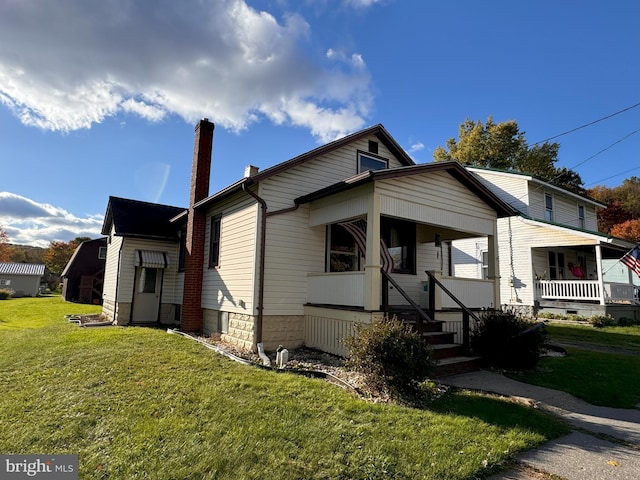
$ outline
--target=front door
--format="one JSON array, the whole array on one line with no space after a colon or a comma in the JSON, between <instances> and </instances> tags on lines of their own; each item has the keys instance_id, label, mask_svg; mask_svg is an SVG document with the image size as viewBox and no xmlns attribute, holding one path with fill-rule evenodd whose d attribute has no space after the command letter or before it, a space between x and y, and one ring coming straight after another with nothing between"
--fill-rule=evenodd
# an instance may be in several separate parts
<instances>
[{"instance_id":1,"label":"front door","mask_svg":"<svg viewBox=\"0 0 640 480\"><path fill-rule=\"evenodd\" d=\"M132 323L154 323L158 321L158 317L160 301L161 277L162 279L163 269L143 267L137 267L136 272L132 319Z\"/></svg>"}]
</instances>

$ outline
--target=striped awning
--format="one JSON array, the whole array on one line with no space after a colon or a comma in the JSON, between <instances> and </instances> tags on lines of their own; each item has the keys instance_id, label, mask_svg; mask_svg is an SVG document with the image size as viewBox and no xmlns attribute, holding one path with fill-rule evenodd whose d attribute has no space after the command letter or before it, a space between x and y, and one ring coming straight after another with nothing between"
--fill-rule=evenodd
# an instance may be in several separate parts
<instances>
[{"instance_id":1,"label":"striped awning","mask_svg":"<svg viewBox=\"0 0 640 480\"><path fill-rule=\"evenodd\" d=\"M139 266L147 268L166 268L168 264L167 255L166 253L161 251L145 250L135 250L134 254L135 262L135 266Z\"/></svg>"}]
</instances>

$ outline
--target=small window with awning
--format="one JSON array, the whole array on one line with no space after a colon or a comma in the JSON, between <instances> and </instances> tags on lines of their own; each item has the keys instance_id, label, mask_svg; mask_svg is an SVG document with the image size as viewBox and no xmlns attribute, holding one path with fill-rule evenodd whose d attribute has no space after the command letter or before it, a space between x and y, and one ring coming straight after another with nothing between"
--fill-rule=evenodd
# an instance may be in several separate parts
<instances>
[{"instance_id":1,"label":"small window with awning","mask_svg":"<svg viewBox=\"0 0 640 480\"><path fill-rule=\"evenodd\" d=\"M168 261L166 252L150 250L134 250L135 267L154 268L166 268L168 265Z\"/></svg>"}]
</instances>

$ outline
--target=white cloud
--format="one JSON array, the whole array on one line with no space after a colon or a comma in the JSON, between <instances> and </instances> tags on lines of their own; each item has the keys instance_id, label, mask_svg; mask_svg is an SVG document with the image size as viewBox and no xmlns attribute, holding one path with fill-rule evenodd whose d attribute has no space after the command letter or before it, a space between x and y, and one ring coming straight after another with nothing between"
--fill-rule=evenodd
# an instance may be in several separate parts
<instances>
[{"instance_id":1,"label":"white cloud","mask_svg":"<svg viewBox=\"0 0 640 480\"><path fill-rule=\"evenodd\" d=\"M333 139L363 126L372 102L370 79L364 60L358 53L347 54L328 49L325 57L313 59L303 50L312 40L311 26L299 15L287 15L279 22L271 13L254 10L242 0L220 0L209 2L156 2L151 10L146 2L127 0L115 2L87 2L83 0L60 0L56 2L22 0L0 4L0 102L8 106L23 123L50 130L69 131L88 127L122 111L138 115L150 121L159 121L169 114L177 114L190 123L205 116L227 129L241 130L265 117L276 123L308 127L319 140ZM362 0L350 2L355 6L367 6L375 2Z\"/></svg>"},{"instance_id":2,"label":"white cloud","mask_svg":"<svg viewBox=\"0 0 640 480\"><path fill-rule=\"evenodd\" d=\"M412 154L419 151L423 150L425 147L425 145L421 142L418 141L418 142L413 143L409 148L409 149L408 153Z\"/></svg>"},{"instance_id":3,"label":"white cloud","mask_svg":"<svg viewBox=\"0 0 640 480\"><path fill-rule=\"evenodd\" d=\"M47 247L51 241L69 241L76 237L83 236L94 238L99 238L103 220L103 215L88 215L84 218L77 217L63 209L44 203L39 203L17 194L5 191L0 193L0 225L8 234L10 243Z\"/></svg>"}]
</instances>

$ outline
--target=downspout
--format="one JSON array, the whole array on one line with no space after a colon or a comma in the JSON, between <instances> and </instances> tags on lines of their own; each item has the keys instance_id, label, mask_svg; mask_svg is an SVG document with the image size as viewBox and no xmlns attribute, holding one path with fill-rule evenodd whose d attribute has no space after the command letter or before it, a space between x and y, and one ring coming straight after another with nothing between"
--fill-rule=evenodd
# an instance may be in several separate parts
<instances>
[{"instance_id":1,"label":"downspout","mask_svg":"<svg viewBox=\"0 0 640 480\"><path fill-rule=\"evenodd\" d=\"M258 304L257 306L258 314L256 325L256 344L259 356L263 361L264 365L270 366L271 362L264 352L263 341L263 322L264 300L265 270L265 257L267 217L283 213L286 213L297 210L298 204L294 206L269 213L267 211L267 205L265 200L251 190L247 189L247 183L242 183L242 190L253 197L261 206L261 227L260 244L259 275Z\"/></svg>"}]
</instances>

